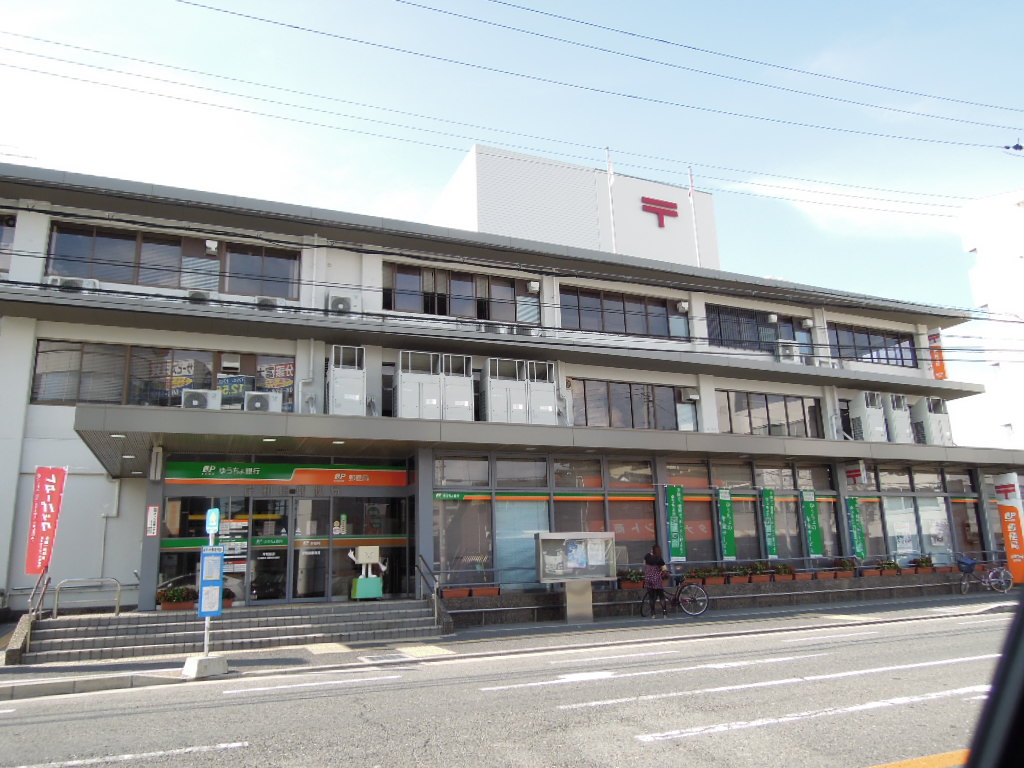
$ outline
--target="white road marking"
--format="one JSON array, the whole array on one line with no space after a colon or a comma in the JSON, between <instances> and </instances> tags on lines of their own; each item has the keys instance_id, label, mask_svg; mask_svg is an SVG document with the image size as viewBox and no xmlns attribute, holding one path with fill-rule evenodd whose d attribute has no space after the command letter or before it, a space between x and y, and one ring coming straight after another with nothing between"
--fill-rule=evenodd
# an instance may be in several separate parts
<instances>
[{"instance_id":1,"label":"white road marking","mask_svg":"<svg viewBox=\"0 0 1024 768\"><path fill-rule=\"evenodd\" d=\"M345 685L354 683L396 679L401 678L400 674L374 677L337 680L275 686L257 687L243 689L227 690L221 692L226 695L260 692L289 689L330 686L337 685Z\"/></svg>"},{"instance_id":2,"label":"white road marking","mask_svg":"<svg viewBox=\"0 0 1024 768\"><path fill-rule=\"evenodd\" d=\"M806 642L844 638L873 635L880 634L877 632L871 631L873 632L865 632L841 634L822 636L815 636L782 640L786 643Z\"/></svg>"},{"instance_id":3,"label":"white road marking","mask_svg":"<svg viewBox=\"0 0 1024 768\"><path fill-rule=\"evenodd\" d=\"M16 711L15 709L0 709L0 714L12 713Z\"/></svg>"},{"instance_id":4,"label":"white road marking","mask_svg":"<svg viewBox=\"0 0 1024 768\"><path fill-rule=\"evenodd\" d=\"M115 755L84 759L18 766L15 768L69 768L77 766L99 765L109 763L127 762L174 756L230 750L249 746L249 742L235 742L212 745L189 747L172 750L143 753Z\"/></svg>"},{"instance_id":5,"label":"white road marking","mask_svg":"<svg viewBox=\"0 0 1024 768\"><path fill-rule=\"evenodd\" d=\"M553 661L547 662L552 665L559 664L575 663L575 664L601 661L644 658L652 656L669 655L678 654L683 651L664 651L640 654L623 654L611 656L594 657L583 659L564 659Z\"/></svg>"},{"instance_id":6,"label":"white road marking","mask_svg":"<svg viewBox=\"0 0 1024 768\"><path fill-rule=\"evenodd\" d=\"M617 673L610 671L599 671L586 673L563 675L553 680L549 680L533 682L481 688L480 691L497 691L573 683L590 680L624 679L634 677L675 673L690 672L700 670L716 670L733 669L768 664L781 663L827 655L829 654L810 654L804 655L745 661L712 663L672 669L661 669L630 673Z\"/></svg>"},{"instance_id":7,"label":"white road marking","mask_svg":"<svg viewBox=\"0 0 1024 768\"><path fill-rule=\"evenodd\" d=\"M989 690L989 685L981 685L914 696L909 696L864 703L848 707L827 709L789 714L779 717L765 718L749 721L738 721L658 733L637 735L635 739L648 743L755 728L798 722L811 719L857 713L930 701L973 693L983 693Z\"/></svg>"},{"instance_id":8,"label":"white road marking","mask_svg":"<svg viewBox=\"0 0 1024 768\"><path fill-rule=\"evenodd\" d=\"M890 666L817 675L804 676L751 683L666 693L645 695L561 705L556 709L565 710L611 706L664 699L716 693L730 692L798 683L818 682L850 677L899 671L998 658L998 654L982 656L942 660L895 666Z\"/></svg>"},{"instance_id":9,"label":"white road marking","mask_svg":"<svg viewBox=\"0 0 1024 768\"><path fill-rule=\"evenodd\" d=\"M971 626L979 624L998 622L1002 622L1004 623L1013 619L1013 614L1002 617L987 619L983 619L967 622L958 622L958 625L967 625Z\"/></svg>"}]
</instances>

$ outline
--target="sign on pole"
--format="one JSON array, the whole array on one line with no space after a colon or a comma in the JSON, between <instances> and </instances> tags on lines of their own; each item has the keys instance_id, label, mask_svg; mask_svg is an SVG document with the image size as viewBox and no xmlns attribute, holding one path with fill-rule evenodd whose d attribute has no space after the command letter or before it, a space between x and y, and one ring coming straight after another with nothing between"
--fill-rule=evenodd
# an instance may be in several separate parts
<instances>
[{"instance_id":1,"label":"sign on pole","mask_svg":"<svg viewBox=\"0 0 1024 768\"><path fill-rule=\"evenodd\" d=\"M818 503L813 490L802 490L801 495L808 546L808 557L819 557L823 555L823 534L821 529Z\"/></svg>"},{"instance_id":2,"label":"sign on pole","mask_svg":"<svg viewBox=\"0 0 1024 768\"><path fill-rule=\"evenodd\" d=\"M860 514L858 498L851 497L847 499L847 509L849 526L854 554L857 558L863 559L866 555L866 541L863 527L863 523Z\"/></svg>"},{"instance_id":3,"label":"sign on pole","mask_svg":"<svg viewBox=\"0 0 1024 768\"><path fill-rule=\"evenodd\" d=\"M198 616L203 617L218 616L222 614L223 575L223 566L225 551L225 546L204 546L201 551L200 572L200 594Z\"/></svg>"},{"instance_id":4,"label":"sign on pole","mask_svg":"<svg viewBox=\"0 0 1024 768\"><path fill-rule=\"evenodd\" d=\"M50 467L38 467L35 476L31 516L26 557L26 575L40 575L49 567L55 542L58 522L67 472L66 468Z\"/></svg>"},{"instance_id":5,"label":"sign on pole","mask_svg":"<svg viewBox=\"0 0 1024 768\"><path fill-rule=\"evenodd\" d=\"M721 536L722 560L736 560L735 524L734 519L733 503L730 489L718 489L718 507Z\"/></svg>"},{"instance_id":6,"label":"sign on pole","mask_svg":"<svg viewBox=\"0 0 1024 768\"><path fill-rule=\"evenodd\" d=\"M687 544L686 539L684 489L682 486L671 486L666 487L666 499L668 530L669 554L669 562L681 562L687 559Z\"/></svg>"},{"instance_id":7,"label":"sign on pole","mask_svg":"<svg viewBox=\"0 0 1024 768\"><path fill-rule=\"evenodd\" d=\"M769 559L778 559L778 553L776 515L776 502L774 490L766 488L762 490L762 514L765 532L767 554Z\"/></svg>"},{"instance_id":8,"label":"sign on pole","mask_svg":"<svg viewBox=\"0 0 1024 768\"><path fill-rule=\"evenodd\" d=\"M206 534L214 534L219 532L220 522L220 509L215 507L209 509L206 514Z\"/></svg>"},{"instance_id":9,"label":"sign on pole","mask_svg":"<svg viewBox=\"0 0 1024 768\"><path fill-rule=\"evenodd\" d=\"M1013 575L1014 583L1019 584L1024 582L1024 539L1022 539L1022 504L1017 472L994 476L997 506L1001 523L1007 559L1007 566Z\"/></svg>"}]
</instances>

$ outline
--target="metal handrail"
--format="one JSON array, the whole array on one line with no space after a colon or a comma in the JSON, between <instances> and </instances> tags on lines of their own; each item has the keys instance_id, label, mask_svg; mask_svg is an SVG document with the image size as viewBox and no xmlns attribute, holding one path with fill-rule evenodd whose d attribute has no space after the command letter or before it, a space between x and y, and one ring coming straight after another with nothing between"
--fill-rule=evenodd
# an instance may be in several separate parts
<instances>
[{"instance_id":1,"label":"metal handrail","mask_svg":"<svg viewBox=\"0 0 1024 768\"><path fill-rule=\"evenodd\" d=\"M73 583L88 583L113 582L116 586L115 611L115 615L119 615L121 598L122 586L118 580L112 577L99 577L95 578L87 578L65 579L59 582L55 590L54 603L52 611L52 618L57 618L58 614L59 602L61 589L66 585Z\"/></svg>"},{"instance_id":2,"label":"metal handrail","mask_svg":"<svg viewBox=\"0 0 1024 768\"><path fill-rule=\"evenodd\" d=\"M28 606L30 615L38 618L41 614L44 600L51 582L48 572L48 568L45 568L40 574L35 585L32 590L29 597Z\"/></svg>"},{"instance_id":3,"label":"metal handrail","mask_svg":"<svg viewBox=\"0 0 1024 768\"><path fill-rule=\"evenodd\" d=\"M438 590L438 581L431 568L420 553L414 563L418 578L426 588L426 592L429 593L434 613L435 625L440 625L440 609L437 592Z\"/></svg>"}]
</instances>

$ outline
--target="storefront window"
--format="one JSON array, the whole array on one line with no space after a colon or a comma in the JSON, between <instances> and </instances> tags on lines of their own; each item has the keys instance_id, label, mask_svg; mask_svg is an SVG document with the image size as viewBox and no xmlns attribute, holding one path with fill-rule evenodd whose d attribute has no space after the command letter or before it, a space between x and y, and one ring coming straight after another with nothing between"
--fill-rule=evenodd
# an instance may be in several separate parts
<instances>
[{"instance_id":1,"label":"storefront window","mask_svg":"<svg viewBox=\"0 0 1024 768\"><path fill-rule=\"evenodd\" d=\"M846 471L846 481L847 489L851 491L878 491L878 484L875 469L875 465L867 463L862 463L861 465L847 466Z\"/></svg>"},{"instance_id":2,"label":"storefront window","mask_svg":"<svg viewBox=\"0 0 1024 768\"><path fill-rule=\"evenodd\" d=\"M784 499L778 498L775 505L775 519L777 554L781 559L796 558L803 556L803 547L801 541L799 522L799 516L802 512L801 506L798 499Z\"/></svg>"},{"instance_id":3,"label":"storefront window","mask_svg":"<svg viewBox=\"0 0 1024 768\"><path fill-rule=\"evenodd\" d=\"M714 533L714 527L712 521L712 503L708 500L698 500L685 498L685 525L688 562L713 562L719 559L715 546Z\"/></svg>"},{"instance_id":4,"label":"storefront window","mask_svg":"<svg viewBox=\"0 0 1024 768\"><path fill-rule=\"evenodd\" d=\"M489 486L488 462L486 458L447 457L435 460L434 471L434 487L485 487Z\"/></svg>"},{"instance_id":5,"label":"storefront window","mask_svg":"<svg viewBox=\"0 0 1024 768\"><path fill-rule=\"evenodd\" d=\"M952 511L954 543L955 551L971 553L978 552L983 548L978 520L978 502L961 500L953 500L951 505Z\"/></svg>"},{"instance_id":6,"label":"storefront window","mask_svg":"<svg viewBox=\"0 0 1024 768\"><path fill-rule=\"evenodd\" d=\"M760 488L783 489L794 489L794 484L793 473L791 467L787 465L776 465L758 464L755 468L755 486Z\"/></svg>"},{"instance_id":7,"label":"storefront window","mask_svg":"<svg viewBox=\"0 0 1024 768\"><path fill-rule=\"evenodd\" d=\"M841 552L841 547L837 514L838 510L836 500L818 499L818 515L819 525L822 533L823 549L823 557L838 557Z\"/></svg>"},{"instance_id":8,"label":"storefront window","mask_svg":"<svg viewBox=\"0 0 1024 768\"><path fill-rule=\"evenodd\" d=\"M831 467L827 465L819 465L815 466L800 466L796 467L797 488L803 489L823 491L830 490L834 490Z\"/></svg>"},{"instance_id":9,"label":"storefront window","mask_svg":"<svg viewBox=\"0 0 1024 768\"><path fill-rule=\"evenodd\" d=\"M556 458L553 463L555 482L556 488L599 488L603 487L600 460L592 459L564 459Z\"/></svg>"},{"instance_id":10,"label":"storefront window","mask_svg":"<svg viewBox=\"0 0 1024 768\"><path fill-rule=\"evenodd\" d=\"M489 500L434 500L434 546L437 559L436 564L442 584L482 582L481 571L489 571L492 567L492 545L491 504Z\"/></svg>"},{"instance_id":11,"label":"storefront window","mask_svg":"<svg viewBox=\"0 0 1024 768\"><path fill-rule=\"evenodd\" d=\"M904 467L897 467L880 465L878 468L878 474L881 491L911 491L909 468Z\"/></svg>"},{"instance_id":12,"label":"storefront window","mask_svg":"<svg viewBox=\"0 0 1024 768\"><path fill-rule=\"evenodd\" d=\"M650 461L630 461L608 460L609 488L653 488L653 469Z\"/></svg>"},{"instance_id":13,"label":"storefront window","mask_svg":"<svg viewBox=\"0 0 1024 768\"><path fill-rule=\"evenodd\" d=\"M611 523L611 531L615 533L617 547L625 547L625 554L628 558L628 563L635 565L642 563L644 556L657 539L655 523L654 501L642 500L616 500L609 502L609 515ZM619 563L619 567L624 567L626 563Z\"/></svg>"},{"instance_id":14,"label":"storefront window","mask_svg":"<svg viewBox=\"0 0 1024 768\"><path fill-rule=\"evenodd\" d=\"M605 523L604 502L595 500L555 499L554 504L554 530L558 532L589 531L602 532L606 530Z\"/></svg>"},{"instance_id":15,"label":"storefront window","mask_svg":"<svg viewBox=\"0 0 1024 768\"><path fill-rule=\"evenodd\" d=\"M495 460L496 487L544 487L548 486L547 469L547 463L545 459L521 459L499 458Z\"/></svg>"},{"instance_id":16,"label":"storefront window","mask_svg":"<svg viewBox=\"0 0 1024 768\"><path fill-rule=\"evenodd\" d=\"M681 486L696 489L706 489L711 488L709 478L707 462L669 462L666 466L668 478L668 484Z\"/></svg>"},{"instance_id":17,"label":"storefront window","mask_svg":"<svg viewBox=\"0 0 1024 768\"><path fill-rule=\"evenodd\" d=\"M732 497L733 509L736 555L739 560L756 560L762 556L757 523L757 503L752 499L748 500Z\"/></svg>"},{"instance_id":18,"label":"storefront window","mask_svg":"<svg viewBox=\"0 0 1024 768\"><path fill-rule=\"evenodd\" d=\"M914 501L910 498L889 497L884 500L884 506L888 539L888 553L901 559L921 551L921 541L914 506Z\"/></svg>"},{"instance_id":19,"label":"storefront window","mask_svg":"<svg viewBox=\"0 0 1024 768\"><path fill-rule=\"evenodd\" d=\"M913 470L913 479L915 492L932 492L939 493L943 492L943 486L941 473L938 469L914 467Z\"/></svg>"},{"instance_id":20,"label":"storefront window","mask_svg":"<svg viewBox=\"0 0 1024 768\"><path fill-rule=\"evenodd\" d=\"M921 498L917 500L922 536L922 551L943 562L950 562L952 550L952 540L946 508L945 500L941 498Z\"/></svg>"},{"instance_id":21,"label":"storefront window","mask_svg":"<svg viewBox=\"0 0 1024 768\"><path fill-rule=\"evenodd\" d=\"M497 499L495 503L495 556L496 580L504 584L531 584L536 582L537 570L535 534L549 532L547 501L526 501Z\"/></svg>"},{"instance_id":22,"label":"storefront window","mask_svg":"<svg viewBox=\"0 0 1024 768\"><path fill-rule=\"evenodd\" d=\"M887 555L886 544L882 522L882 509L880 500L874 500L860 499L858 506L865 537L865 544L866 558L881 557Z\"/></svg>"},{"instance_id":23,"label":"storefront window","mask_svg":"<svg viewBox=\"0 0 1024 768\"><path fill-rule=\"evenodd\" d=\"M960 468L953 469L945 468L946 490L950 493L972 493L974 489L970 473L966 469Z\"/></svg>"},{"instance_id":24,"label":"storefront window","mask_svg":"<svg viewBox=\"0 0 1024 768\"><path fill-rule=\"evenodd\" d=\"M750 463L737 463L733 464L721 462L712 462L711 469L713 487L734 489L747 488L753 488L751 467Z\"/></svg>"}]
</instances>

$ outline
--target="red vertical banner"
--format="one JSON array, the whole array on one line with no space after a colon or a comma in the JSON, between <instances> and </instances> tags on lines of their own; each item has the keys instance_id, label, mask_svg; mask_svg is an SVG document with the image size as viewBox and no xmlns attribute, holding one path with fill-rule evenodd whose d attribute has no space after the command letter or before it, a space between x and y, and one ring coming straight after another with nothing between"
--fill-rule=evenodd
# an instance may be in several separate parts
<instances>
[{"instance_id":1,"label":"red vertical banner","mask_svg":"<svg viewBox=\"0 0 1024 768\"><path fill-rule=\"evenodd\" d=\"M933 371L934 378L938 380L945 380L947 377L947 373L941 341L941 337L939 333L929 334L929 348Z\"/></svg>"},{"instance_id":2,"label":"red vertical banner","mask_svg":"<svg viewBox=\"0 0 1024 768\"><path fill-rule=\"evenodd\" d=\"M999 514L1001 522L1007 559L1007 566L1013 575L1014 583L1019 584L1024 583L1024 534L1022 534L1022 503L1017 473L1009 473L994 476L995 489Z\"/></svg>"},{"instance_id":3,"label":"red vertical banner","mask_svg":"<svg viewBox=\"0 0 1024 768\"><path fill-rule=\"evenodd\" d=\"M48 568L53 551L67 472L66 468L40 467L36 469L31 518L26 558L26 573L30 575L38 575Z\"/></svg>"}]
</instances>

